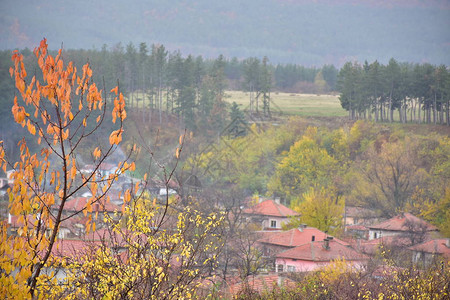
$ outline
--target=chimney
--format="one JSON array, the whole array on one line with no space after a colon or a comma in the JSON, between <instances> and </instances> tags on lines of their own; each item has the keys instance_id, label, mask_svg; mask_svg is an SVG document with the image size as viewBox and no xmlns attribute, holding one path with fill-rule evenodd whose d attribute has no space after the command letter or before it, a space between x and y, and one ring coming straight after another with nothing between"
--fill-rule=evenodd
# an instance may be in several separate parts
<instances>
[{"instance_id":1,"label":"chimney","mask_svg":"<svg viewBox=\"0 0 450 300\"><path fill-rule=\"evenodd\" d=\"M275 197L275 202L276 204L280 204L280 199L278 196L276 199Z\"/></svg>"},{"instance_id":2,"label":"chimney","mask_svg":"<svg viewBox=\"0 0 450 300\"><path fill-rule=\"evenodd\" d=\"M446 245L449 249L450 247L450 238L447 238L446 241Z\"/></svg>"},{"instance_id":3,"label":"chimney","mask_svg":"<svg viewBox=\"0 0 450 300\"><path fill-rule=\"evenodd\" d=\"M323 246L325 250L329 250L330 249L329 244L329 239L328 237L324 239L324 243Z\"/></svg>"},{"instance_id":4,"label":"chimney","mask_svg":"<svg viewBox=\"0 0 450 300\"><path fill-rule=\"evenodd\" d=\"M8 224L11 224L12 222L12 217L10 213L8 213Z\"/></svg>"},{"instance_id":5,"label":"chimney","mask_svg":"<svg viewBox=\"0 0 450 300\"><path fill-rule=\"evenodd\" d=\"M305 224L300 224L298 227L299 231L302 232L303 232L303 228L304 229L308 226Z\"/></svg>"}]
</instances>

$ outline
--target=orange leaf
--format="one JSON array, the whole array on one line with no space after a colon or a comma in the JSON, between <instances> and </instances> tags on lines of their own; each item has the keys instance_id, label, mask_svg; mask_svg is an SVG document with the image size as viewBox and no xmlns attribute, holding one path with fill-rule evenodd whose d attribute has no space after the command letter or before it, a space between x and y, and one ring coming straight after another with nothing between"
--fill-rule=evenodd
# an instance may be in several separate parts
<instances>
[{"instance_id":1,"label":"orange leaf","mask_svg":"<svg viewBox=\"0 0 450 300\"><path fill-rule=\"evenodd\" d=\"M96 147L93 153L95 159L98 159L101 155L101 150L97 147Z\"/></svg>"},{"instance_id":2,"label":"orange leaf","mask_svg":"<svg viewBox=\"0 0 450 300\"><path fill-rule=\"evenodd\" d=\"M111 146L112 145L116 144L116 145L120 143L122 139L122 135L123 129L118 129L120 130L113 131L109 138Z\"/></svg>"},{"instance_id":3,"label":"orange leaf","mask_svg":"<svg viewBox=\"0 0 450 300\"><path fill-rule=\"evenodd\" d=\"M114 92L117 96L118 92L118 86L114 87L116 88L111 89L111 91L109 92L113 93Z\"/></svg>"}]
</instances>

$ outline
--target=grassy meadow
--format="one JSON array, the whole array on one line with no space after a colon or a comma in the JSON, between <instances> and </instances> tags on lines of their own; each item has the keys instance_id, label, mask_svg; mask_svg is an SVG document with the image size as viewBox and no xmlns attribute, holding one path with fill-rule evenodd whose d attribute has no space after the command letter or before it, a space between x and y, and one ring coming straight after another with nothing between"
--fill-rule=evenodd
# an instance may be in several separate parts
<instances>
[{"instance_id":1,"label":"grassy meadow","mask_svg":"<svg viewBox=\"0 0 450 300\"><path fill-rule=\"evenodd\" d=\"M296 115L304 117L310 116L315 117L319 116L334 117L341 117L349 115L341 106L338 96L332 95L299 94L293 93L271 92L271 110L275 113L281 112L287 115ZM226 91L225 96L225 100L229 103L236 102L239 106L241 110L245 110L249 108L250 99L249 93L241 91ZM135 107L149 107L149 102L148 97L142 93L136 92L133 95L133 100L129 97L126 102L130 104L132 100ZM165 109L165 96L163 96L163 106ZM260 107L262 107L262 102L260 102Z\"/></svg>"},{"instance_id":2,"label":"grassy meadow","mask_svg":"<svg viewBox=\"0 0 450 300\"><path fill-rule=\"evenodd\" d=\"M303 116L323 116L336 117L347 116L348 114L341 106L338 96L330 95L301 94L287 93L279 93L271 92L271 110L274 112L282 112L283 114ZM250 101L249 98L249 94L241 91L226 91L226 101L230 103L236 102L242 110L248 109Z\"/></svg>"}]
</instances>

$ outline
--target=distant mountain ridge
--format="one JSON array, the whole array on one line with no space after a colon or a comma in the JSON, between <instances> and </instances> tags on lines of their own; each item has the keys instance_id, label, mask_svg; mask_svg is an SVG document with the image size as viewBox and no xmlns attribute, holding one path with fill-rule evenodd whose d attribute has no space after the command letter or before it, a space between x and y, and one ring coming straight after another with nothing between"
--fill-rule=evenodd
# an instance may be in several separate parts
<instances>
[{"instance_id":1,"label":"distant mountain ridge","mask_svg":"<svg viewBox=\"0 0 450 300\"><path fill-rule=\"evenodd\" d=\"M208 0L182 1L135 0L131 2L98 0L63 0L56 2L49 0L34 1L22 0L5 0L0 2L0 49L35 47L42 37L47 37L51 48L58 49L63 42L65 48L100 48L105 44L111 47L120 42L124 45L132 41L137 46L140 42L164 44L170 50L179 50L184 54L201 55L205 57L216 57L220 54L240 58L268 56L272 63L294 63L308 66L328 64L340 66L348 60L371 61L378 60L385 63L392 57L402 61L450 65L450 2L433 0L362 1L350 0L249 0L245 1L231 0L225 2Z\"/></svg>"}]
</instances>

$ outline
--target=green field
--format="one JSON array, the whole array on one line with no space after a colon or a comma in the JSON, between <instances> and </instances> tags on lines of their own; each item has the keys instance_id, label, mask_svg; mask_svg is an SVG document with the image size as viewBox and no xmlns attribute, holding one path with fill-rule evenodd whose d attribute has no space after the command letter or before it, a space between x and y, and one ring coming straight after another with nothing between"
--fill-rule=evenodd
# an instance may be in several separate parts
<instances>
[{"instance_id":1,"label":"green field","mask_svg":"<svg viewBox=\"0 0 450 300\"><path fill-rule=\"evenodd\" d=\"M303 116L334 116L336 117L347 116L348 114L341 106L338 96L330 95L298 94L290 93L271 93L271 110L274 112L281 112L285 114ZM242 110L248 109L250 101L249 98L249 94L241 91L226 91L226 101L230 103L236 102Z\"/></svg>"},{"instance_id":2,"label":"green field","mask_svg":"<svg viewBox=\"0 0 450 300\"><path fill-rule=\"evenodd\" d=\"M293 93L281 93L271 93L271 111L275 113L280 112L287 115L296 115L305 117L310 116L316 116L339 117L347 116L348 114L341 106L338 96L330 95L301 94ZM236 102L243 111L249 108L250 99L249 93L238 91L227 91L225 94L225 100L230 103ZM134 95L135 103L136 107L148 107L149 103L149 99L139 92L135 92ZM165 109L165 96L163 96L163 106ZM127 101L131 101L131 99L127 99Z\"/></svg>"}]
</instances>

